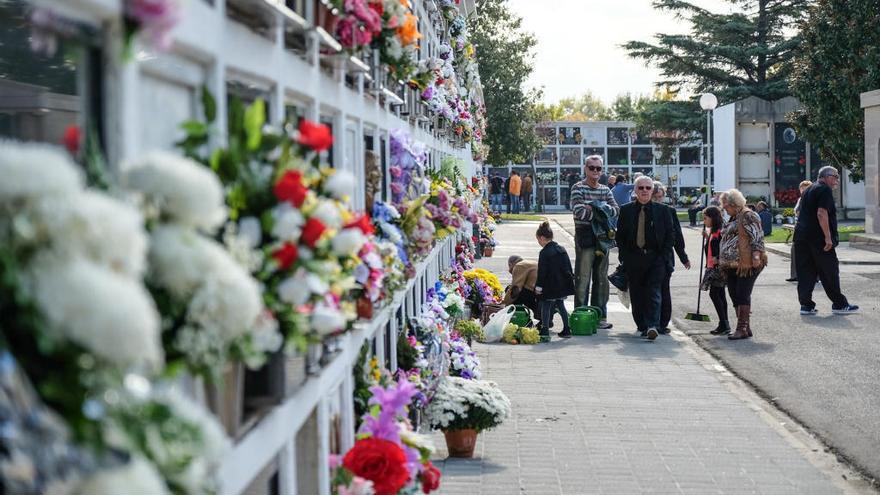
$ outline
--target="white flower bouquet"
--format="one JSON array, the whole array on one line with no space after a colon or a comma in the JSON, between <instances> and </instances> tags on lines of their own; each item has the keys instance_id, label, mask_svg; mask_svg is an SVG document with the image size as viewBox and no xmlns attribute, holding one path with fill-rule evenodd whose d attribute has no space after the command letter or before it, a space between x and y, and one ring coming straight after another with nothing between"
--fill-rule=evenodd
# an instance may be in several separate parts
<instances>
[{"instance_id":1,"label":"white flower bouquet","mask_svg":"<svg viewBox=\"0 0 880 495\"><path fill-rule=\"evenodd\" d=\"M448 431L472 429L480 432L496 427L511 415L511 405L509 400L494 381L472 380L458 377L450 376L441 381L426 411L427 418L432 428Z\"/></svg>"}]
</instances>

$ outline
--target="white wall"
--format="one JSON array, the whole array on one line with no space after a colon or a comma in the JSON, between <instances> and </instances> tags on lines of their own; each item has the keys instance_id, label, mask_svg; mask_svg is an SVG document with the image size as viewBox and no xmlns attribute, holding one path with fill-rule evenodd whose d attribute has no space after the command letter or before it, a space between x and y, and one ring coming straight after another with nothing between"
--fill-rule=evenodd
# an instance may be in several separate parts
<instances>
[{"instance_id":1,"label":"white wall","mask_svg":"<svg viewBox=\"0 0 880 495\"><path fill-rule=\"evenodd\" d=\"M718 108L714 111L713 122L713 139L715 164L714 165L714 180L713 189L718 191L730 189L736 187L736 123L735 104L729 104Z\"/></svg>"}]
</instances>

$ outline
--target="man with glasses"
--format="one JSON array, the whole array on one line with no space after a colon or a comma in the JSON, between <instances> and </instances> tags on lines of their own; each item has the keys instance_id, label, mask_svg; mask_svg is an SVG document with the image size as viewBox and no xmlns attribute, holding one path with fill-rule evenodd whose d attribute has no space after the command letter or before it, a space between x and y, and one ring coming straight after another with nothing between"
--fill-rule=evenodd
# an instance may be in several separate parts
<instances>
[{"instance_id":1,"label":"man with glasses","mask_svg":"<svg viewBox=\"0 0 880 495\"><path fill-rule=\"evenodd\" d=\"M599 325L600 330L613 327L607 320L607 304L610 290L608 278L608 252L601 249L600 240L596 236L593 224L594 216L599 217L598 210L602 209L603 216L610 224L616 219L620 210L610 189L599 182L603 167L603 158L598 155L591 155L585 159L585 180L576 183L571 187L569 204L574 216L576 239L575 282L576 286L575 299L575 306L591 305L600 308L602 314Z\"/></svg>"},{"instance_id":2,"label":"man with glasses","mask_svg":"<svg viewBox=\"0 0 880 495\"><path fill-rule=\"evenodd\" d=\"M667 206L652 201L654 186L653 178L642 176L635 181L636 200L621 207L616 240L619 250L619 260L626 267L633 319L640 334L653 341L660 333L662 294L661 290L664 278L671 270L672 259L668 254L673 250L674 238L672 219Z\"/></svg>"},{"instance_id":3,"label":"man with glasses","mask_svg":"<svg viewBox=\"0 0 880 495\"><path fill-rule=\"evenodd\" d=\"M859 306L850 304L840 290L839 264L835 248L839 244L835 202L831 191L839 185L840 179L839 171L831 166L826 166L819 169L818 180L803 193L800 202L800 212L794 233L795 254L799 301L801 306L800 314L808 316L817 315L816 305L811 297L818 277L832 305L832 314L849 314L858 312Z\"/></svg>"}]
</instances>

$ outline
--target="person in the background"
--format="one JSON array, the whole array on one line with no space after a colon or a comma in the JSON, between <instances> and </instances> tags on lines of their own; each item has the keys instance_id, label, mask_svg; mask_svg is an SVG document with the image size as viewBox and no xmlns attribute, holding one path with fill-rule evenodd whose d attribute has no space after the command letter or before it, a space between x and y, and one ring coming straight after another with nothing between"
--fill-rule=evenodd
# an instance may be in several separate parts
<instances>
[{"instance_id":1,"label":"person in the background","mask_svg":"<svg viewBox=\"0 0 880 495\"><path fill-rule=\"evenodd\" d=\"M510 215L512 205L511 196L509 191L510 189L510 182L513 175L506 177L503 188L503 193L506 198L506 212Z\"/></svg>"},{"instance_id":2,"label":"person in the background","mask_svg":"<svg viewBox=\"0 0 880 495\"><path fill-rule=\"evenodd\" d=\"M493 174L490 181L490 192L491 204L495 211L500 213L503 205L503 194L505 181L499 174Z\"/></svg>"},{"instance_id":3,"label":"person in the background","mask_svg":"<svg viewBox=\"0 0 880 495\"><path fill-rule=\"evenodd\" d=\"M522 204L522 210L527 212L531 210L531 200L533 189L533 179L531 174L526 174L522 180L521 192Z\"/></svg>"},{"instance_id":4,"label":"person in the background","mask_svg":"<svg viewBox=\"0 0 880 495\"><path fill-rule=\"evenodd\" d=\"M536 231L536 238L542 249L539 254L536 292L540 300L541 313L541 342L550 342L549 330L554 316L558 310L563 322L563 330L558 335L562 338L569 338L571 334L569 323L569 317L564 302L567 297L574 293L574 283L570 257L564 247L553 241L553 231L545 220Z\"/></svg>"},{"instance_id":5,"label":"person in the background","mask_svg":"<svg viewBox=\"0 0 880 495\"><path fill-rule=\"evenodd\" d=\"M801 211L794 233L794 239L797 261L798 295L801 308L800 315L815 315L817 311L812 296L817 277L821 282L826 294L832 302L832 314L848 314L858 312L859 307L850 303L840 289L839 264L835 248L839 243L837 226L836 209L832 191L840 183L840 174L833 166L825 166L819 170L817 182L807 189L801 199Z\"/></svg>"},{"instance_id":6,"label":"person in the background","mask_svg":"<svg viewBox=\"0 0 880 495\"><path fill-rule=\"evenodd\" d=\"M761 220L764 236L769 236L772 232L772 213L769 208L765 201L759 201L756 206L756 210Z\"/></svg>"},{"instance_id":7,"label":"person in the background","mask_svg":"<svg viewBox=\"0 0 880 495\"><path fill-rule=\"evenodd\" d=\"M667 335L670 331L668 327L672 315L671 292L670 284L672 274L674 271L675 260L676 254L684 267L689 270L692 267L686 252L684 239L676 209L669 205L664 204L666 193L666 187L659 181L654 181L653 186L654 187L652 200L668 209L670 217L672 221L672 230L674 238L673 248L667 254L667 272L663 280L661 288L661 306L660 325L659 332Z\"/></svg>"},{"instance_id":8,"label":"person in the background","mask_svg":"<svg viewBox=\"0 0 880 495\"><path fill-rule=\"evenodd\" d=\"M522 180L517 171L513 171L511 176L508 190L509 192L512 204L512 213L519 214L521 210L521 192Z\"/></svg>"},{"instance_id":9,"label":"person in the background","mask_svg":"<svg viewBox=\"0 0 880 495\"><path fill-rule=\"evenodd\" d=\"M709 205L709 201L708 186L704 186L697 200L688 211L688 215L691 227L697 226L696 220L697 214Z\"/></svg>"},{"instance_id":10,"label":"person in the background","mask_svg":"<svg viewBox=\"0 0 880 495\"><path fill-rule=\"evenodd\" d=\"M613 176L609 176L607 186L612 189L615 187L616 183L616 176L612 175Z\"/></svg>"},{"instance_id":11,"label":"person in the background","mask_svg":"<svg viewBox=\"0 0 880 495\"><path fill-rule=\"evenodd\" d=\"M625 176L621 175L617 175L615 186L612 192L614 198L618 205L622 207L624 205L630 202L630 199L633 192L633 184L627 184Z\"/></svg>"},{"instance_id":12,"label":"person in the background","mask_svg":"<svg viewBox=\"0 0 880 495\"><path fill-rule=\"evenodd\" d=\"M786 279L787 282L797 282L796 263L795 245L792 241L790 249L790 278ZM799 185L799 192L800 196L797 201L794 210L796 219L800 214L801 200L805 191L813 184L812 181L804 180Z\"/></svg>"},{"instance_id":13,"label":"person in the background","mask_svg":"<svg viewBox=\"0 0 880 495\"><path fill-rule=\"evenodd\" d=\"M512 277L511 284L506 288L502 304L506 306L509 305L523 305L531 309L533 313L536 317L540 317L540 310L535 292L538 272L538 261L528 261L517 255L513 255L508 258L508 270Z\"/></svg>"}]
</instances>

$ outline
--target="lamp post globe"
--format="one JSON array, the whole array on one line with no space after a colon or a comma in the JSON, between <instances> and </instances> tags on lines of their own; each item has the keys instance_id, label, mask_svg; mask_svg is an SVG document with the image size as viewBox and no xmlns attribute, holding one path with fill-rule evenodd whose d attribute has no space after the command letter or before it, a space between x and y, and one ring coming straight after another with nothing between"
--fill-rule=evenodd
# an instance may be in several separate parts
<instances>
[{"instance_id":1,"label":"lamp post globe","mask_svg":"<svg viewBox=\"0 0 880 495\"><path fill-rule=\"evenodd\" d=\"M704 93L700 98L700 105L703 110L713 110L717 107L718 103L717 97L711 93Z\"/></svg>"}]
</instances>

